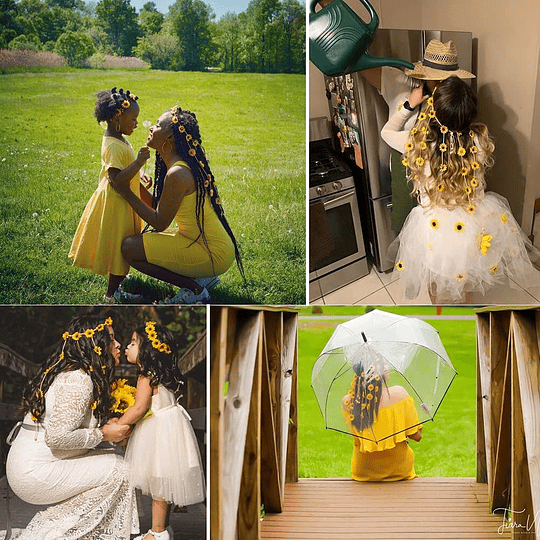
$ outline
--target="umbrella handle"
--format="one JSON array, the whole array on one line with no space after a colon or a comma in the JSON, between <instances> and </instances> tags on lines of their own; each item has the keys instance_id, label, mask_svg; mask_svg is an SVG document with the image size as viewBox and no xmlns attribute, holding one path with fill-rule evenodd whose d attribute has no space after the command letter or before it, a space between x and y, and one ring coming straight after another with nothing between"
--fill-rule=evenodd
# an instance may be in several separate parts
<instances>
[{"instance_id":1,"label":"umbrella handle","mask_svg":"<svg viewBox=\"0 0 540 540\"><path fill-rule=\"evenodd\" d=\"M364 333L365 332L361 332L362 337L365 343L366 342L367 344L367 339Z\"/></svg>"}]
</instances>

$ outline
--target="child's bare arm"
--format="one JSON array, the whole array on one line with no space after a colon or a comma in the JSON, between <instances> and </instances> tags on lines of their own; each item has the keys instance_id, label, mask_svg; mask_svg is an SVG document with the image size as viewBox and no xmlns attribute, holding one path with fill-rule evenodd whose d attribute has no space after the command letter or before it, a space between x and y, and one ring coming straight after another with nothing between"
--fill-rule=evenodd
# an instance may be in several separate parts
<instances>
[{"instance_id":1,"label":"child's bare arm","mask_svg":"<svg viewBox=\"0 0 540 540\"><path fill-rule=\"evenodd\" d=\"M153 390L150 384L150 379L146 377L140 376L137 383L136 401L135 404L118 419L118 423L124 425L132 424L136 422L145 415L150 407L151 399Z\"/></svg>"},{"instance_id":2,"label":"child's bare arm","mask_svg":"<svg viewBox=\"0 0 540 540\"><path fill-rule=\"evenodd\" d=\"M121 184L130 181L144 165L150 156L150 151L148 147L142 147L139 151L137 158L124 169L110 168L108 170L108 176L111 183L115 182Z\"/></svg>"}]
</instances>

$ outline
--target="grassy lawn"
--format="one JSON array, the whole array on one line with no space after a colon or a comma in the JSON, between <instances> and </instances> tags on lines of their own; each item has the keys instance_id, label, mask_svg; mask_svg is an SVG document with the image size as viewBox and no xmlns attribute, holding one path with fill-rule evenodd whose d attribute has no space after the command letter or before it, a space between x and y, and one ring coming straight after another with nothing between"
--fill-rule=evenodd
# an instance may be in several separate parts
<instances>
[{"instance_id":1,"label":"grassy lawn","mask_svg":"<svg viewBox=\"0 0 540 540\"><path fill-rule=\"evenodd\" d=\"M420 476L441 477L475 477L476 395L475 339L475 320L428 320L439 332L443 343L458 374L436 415L434 421L424 424L423 437L421 443L409 442L415 453L415 470ZM323 419L310 384L312 367L339 321L322 320L300 320L299 337L299 476L304 477L349 477L352 451L352 437L332 430L325 430ZM336 309L342 314L362 315L364 310L343 307L330 309L323 307L326 316ZM426 308L411 307L411 314L421 314ZM443 315L453 313L455 308L443 308ZM311 308L304 308L300 315L311 314ZM389 310L402 314L403 306ZM463 308L469 312L456 314L473 314L472 308Z\"/></svg>"},{"instance_id":2,"label":"grassy lawn","mask_svg":"<svg viewBox=\"0 0 540 540\"><path fill-rule=\"evenodd\" d=\"M122 87L138 95L141 110L138 128L130 138L135 151L146 142L147 129L141 124L146 120L154 122L163 111L176 104L197 113L203 140L219 189L228 220L240 245L248 282L246 287L234 265L211 295L214 303L301 304L305 303L305 77L300 75L189 73L141 70L64 70L47 73L11 73L0 76L0 114L3 120L3 132L0 136L0 207L2 215L0 269L3 278L0 288L0 303L92 304L101 302L106 286L106 278L73 266L68 256L70 244L83 210L98 182L102 130L93 117L95 92L115 86ZM150 300L159 299L176 292L172 287L133 271L135 278L131 290L145 293ZM146 164L146 172L153 176L153 158Z\"/></svg>"}]
</instances>

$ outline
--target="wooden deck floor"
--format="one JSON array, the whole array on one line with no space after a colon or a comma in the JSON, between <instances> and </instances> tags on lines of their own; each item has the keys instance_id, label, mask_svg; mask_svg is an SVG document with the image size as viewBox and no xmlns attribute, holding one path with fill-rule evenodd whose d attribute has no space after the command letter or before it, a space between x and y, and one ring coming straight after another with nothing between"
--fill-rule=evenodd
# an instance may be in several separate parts
<instances>
[{"instance_id":1,"label":"wooden deck floor","mask_svg":"<svg viewBox=\"0 0 540 540\"><path fill-rule=\"evenodd\" d=\"M261 539L298 540L395 540L437 540L442 539L463 540L510 539L510 530L504 527L498 532L503 523L502 515L491 515L488 510L487 484L478 484L473 478L419 478L412 481L389 483L361 483L348 479L301 479L297 484L286 484L284 513L278 514L267 514L262 523Z\"/></svg>"}]
</instances>

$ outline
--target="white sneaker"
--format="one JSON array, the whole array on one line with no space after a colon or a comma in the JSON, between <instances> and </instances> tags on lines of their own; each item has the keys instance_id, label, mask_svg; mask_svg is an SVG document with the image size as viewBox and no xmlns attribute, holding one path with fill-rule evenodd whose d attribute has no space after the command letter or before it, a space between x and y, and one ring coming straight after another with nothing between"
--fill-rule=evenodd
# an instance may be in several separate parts
<instances>
[{"instance_id":1,"label":"white sneaker","mask_svg":"<svg viewBox=\"0 0 540 540\"><path fill-rule=\"evenodd\" d=\"M216 276L215 277L205 278L196 278L195 280L199 286L206 289L208 291L212 289L214 287L220 282L220 278Z\"/></svg>"},{"instance_id":2,"label":"white sneaker","mask_svg":"<svg viewBox=\"0 0 540 540\"><path fill-rule=\"evenodd\" d=\"M158 303L163 304L199 304L206 303L210 300L210 296L207 290L204 287L202 291L198 296L192 291L182 287L174 297L166 299Z\"/></svg>"}]
</instances>

